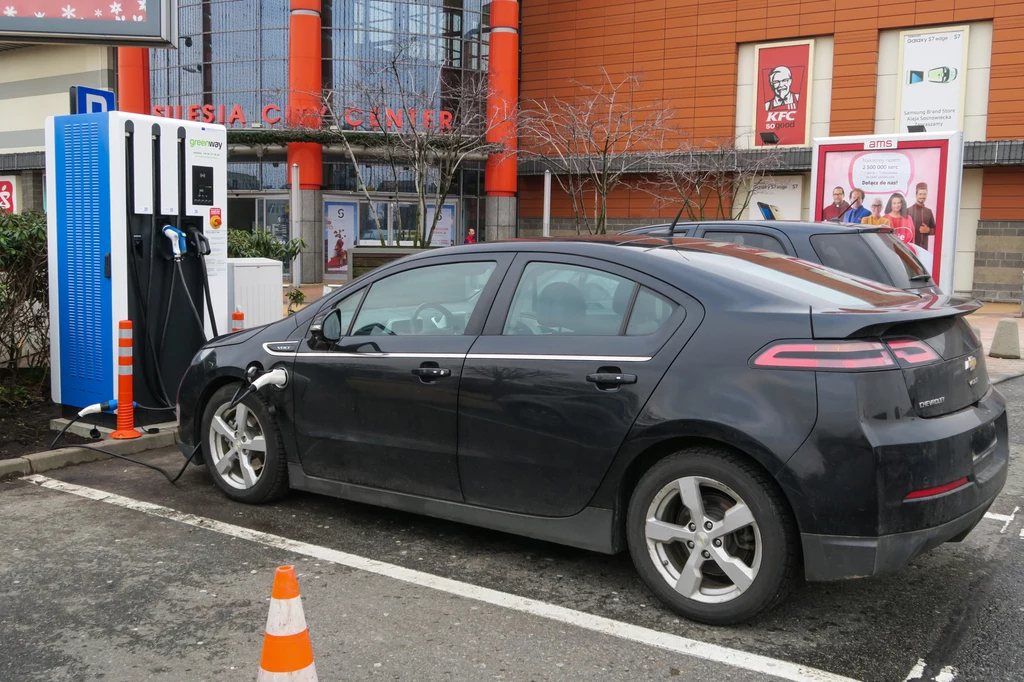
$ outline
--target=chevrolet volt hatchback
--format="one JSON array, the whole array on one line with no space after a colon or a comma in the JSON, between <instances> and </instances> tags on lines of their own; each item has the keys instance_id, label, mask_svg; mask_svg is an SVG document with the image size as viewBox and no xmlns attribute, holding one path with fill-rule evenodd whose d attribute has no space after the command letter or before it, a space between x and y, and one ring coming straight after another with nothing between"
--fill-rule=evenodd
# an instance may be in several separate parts
<instances>
[{"instance_id":1,"label":"chevrolet volt hatchback","mask_svg":"<svg viewBox=\"0 0 1024 682\"><path fill-rule=\"evenodd\" d=\"M812 582L896 572L925 550L966 537L1005 484L1008 455L1005 400L989 383L979 341L963 318L979 304L932 294L920 295L770 251L717 241L613 237L595 240L490 243L430 251L379 268L286 320L215 339L198 353L181 384L178 398L183 451L198 445L215 483L233 500L260 504L295 488L477 525L610 554L627 548L640 575L655 594L682 616L713 624L738 623L780 602L801 573ZM276 369L287 379L234 403L245 378Z\"/></svg>"}]
</instances>

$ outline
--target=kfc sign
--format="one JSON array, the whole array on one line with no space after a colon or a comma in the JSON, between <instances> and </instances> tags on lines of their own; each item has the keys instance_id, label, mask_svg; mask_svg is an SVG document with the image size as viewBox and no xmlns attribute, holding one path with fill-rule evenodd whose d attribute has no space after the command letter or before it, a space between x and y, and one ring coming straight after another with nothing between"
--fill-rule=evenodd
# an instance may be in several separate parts
<instances>
[{"instance_id":1,"label":"kfc sign","mask_svg":"<svg viewBox=\"0 0 1024 682\"><path fill-rule=\"evenodd\" d=\"M0 212L17 213L15 189L15 177L11 176L0 176Z\"/></svg>"},{"instance_id":2,"label":"kfc sign","mask_svg":"<svg viewBox=\"0 0 1024 682\"><path fill-rule=\"evenodd\" d=\"M809 145L809 123L808 118L811 105L811 91L813 52L813 40L795 42L777 43L755 46L756 81L754 111L755 146L767 145L760 133L772 133L778 137L777 145Z\"/></svg>"}]
</instances>

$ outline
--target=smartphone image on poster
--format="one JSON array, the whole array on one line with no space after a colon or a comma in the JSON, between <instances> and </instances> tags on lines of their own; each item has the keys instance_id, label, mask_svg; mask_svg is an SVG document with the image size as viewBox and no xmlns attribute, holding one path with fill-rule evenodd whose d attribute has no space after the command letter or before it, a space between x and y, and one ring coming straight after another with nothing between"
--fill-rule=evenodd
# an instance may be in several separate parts
<instances>
[{"instance_id":1,"label":"smartphone image on poster","mask_svg":"<svg viewBox=\"0 0 1024 682\"><path fill-rule=\"evenodd\" d=\"M777 206L768 204L761 202L757 202L757 205L761 213L765 220L779 220L783 219L782 212Z\"/></svg>"}]
</instances>

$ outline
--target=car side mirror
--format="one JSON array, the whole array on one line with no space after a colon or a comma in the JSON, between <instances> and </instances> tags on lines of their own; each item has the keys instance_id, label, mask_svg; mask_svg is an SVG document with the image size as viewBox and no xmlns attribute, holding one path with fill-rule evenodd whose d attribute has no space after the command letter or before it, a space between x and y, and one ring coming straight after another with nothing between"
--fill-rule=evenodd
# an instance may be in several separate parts
<instances>
[{"instance_id":1,"label":"car side mirror","mask_svg":"<svg viewBox=\"0 0 1024 682\"><path fill-rule=\"evenodd\" d=\"M313 336L319 340L328 343L335 343L341 339L341 313L339 309L334 309L325 317L320 322L314 321L309 330Z\"/></svg>"}]
</instances>

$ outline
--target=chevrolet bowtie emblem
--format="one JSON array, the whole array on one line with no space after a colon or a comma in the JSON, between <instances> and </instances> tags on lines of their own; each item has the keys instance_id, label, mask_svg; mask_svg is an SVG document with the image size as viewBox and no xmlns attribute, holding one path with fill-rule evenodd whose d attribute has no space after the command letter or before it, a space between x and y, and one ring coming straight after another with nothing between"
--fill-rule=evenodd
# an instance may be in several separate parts
<instances>
[{"instance_id":1,"label":"chevrolet bowtie emblem","mask_svg":"<svg viewBox=\"0 0 1024 682\"><path fill-rule=\"evenodd\" d=\"M971 356L965 360L964 369L973 372L976 368L977 364L977 360L975 356Z\"/></svg>"}]
</instances>

